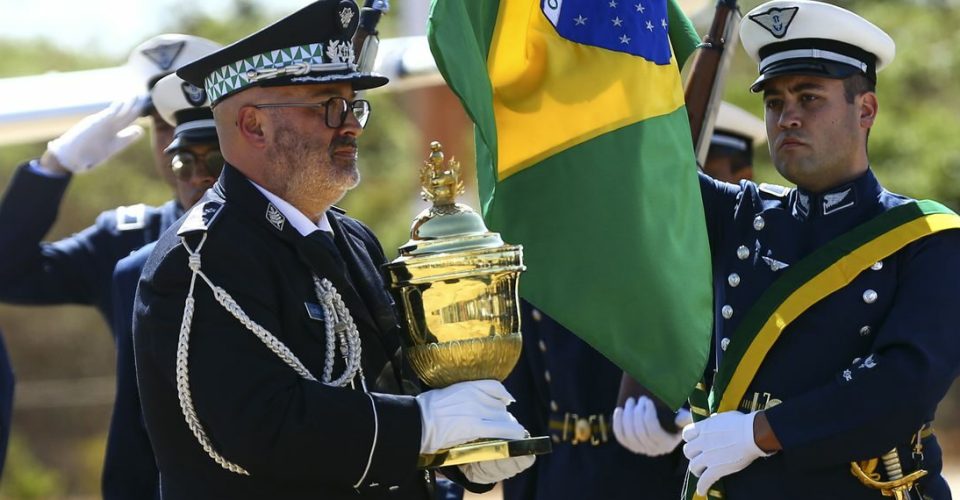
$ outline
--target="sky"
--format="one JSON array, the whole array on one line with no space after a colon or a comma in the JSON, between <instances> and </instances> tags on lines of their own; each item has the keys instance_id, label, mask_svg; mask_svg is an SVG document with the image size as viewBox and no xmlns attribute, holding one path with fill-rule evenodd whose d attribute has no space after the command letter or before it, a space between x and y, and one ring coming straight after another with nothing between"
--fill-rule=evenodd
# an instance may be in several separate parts
<instances>
[{"instance_id":1,"label":"sky","mask_svg":"<svg viewBox=\"0 0 960 500\"><path fill-rule=\"evenodd\" d=\"M156 34L160 33L175 20L183 9L199 9L208 13L227 8L232 4L230 0L5 0L0 0L0 37L21 39L46 38L63 47L86 49L113 56L122 56L139 43ZM307 4L311 0L253 0L258 4L267 6L270 11L277 12L279 16Z\"/></svg>"}]
</instances>

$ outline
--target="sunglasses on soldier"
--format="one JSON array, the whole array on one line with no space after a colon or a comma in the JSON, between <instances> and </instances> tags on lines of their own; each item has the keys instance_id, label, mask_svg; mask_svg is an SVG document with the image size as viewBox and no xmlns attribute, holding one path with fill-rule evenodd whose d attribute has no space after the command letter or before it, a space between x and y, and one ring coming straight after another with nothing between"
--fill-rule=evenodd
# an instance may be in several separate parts
<instances>
[{"instance_id":1,"label":"sunglasses on soldier","mask_svg":"<svg viewBox=\"0 0 960 500\"><path fill-rule=\"evenodd\" d=\"M214 178L219 177L224 165L225 161L224 157L219 149L212 149L203 154L198 154L184 150L179 151L172 157L171 162L172 169L177 178L183 181L189 181L195 174L206 175Z\"/></svg>"}]
</instances>

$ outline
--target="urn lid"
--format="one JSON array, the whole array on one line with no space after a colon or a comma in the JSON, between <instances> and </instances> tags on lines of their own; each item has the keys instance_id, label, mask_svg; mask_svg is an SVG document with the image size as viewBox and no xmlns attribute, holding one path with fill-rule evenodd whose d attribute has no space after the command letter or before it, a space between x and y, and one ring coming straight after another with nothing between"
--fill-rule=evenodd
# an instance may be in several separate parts
<instances>
[{"instance_id":1,"label":"urn lid","mask_svg":"<svg viewBox=\"0 0 960 500\"><path fill-rule=\"evenodd\" d=\"M421 212L413 221L410 240L399 248L400 256L421 256L437 253L449 253L504 246L499 234L491 232L487 229L481 216L467 205L456 203L456 197L464 192L464 186L460 172L460 163L453 159L445 163L442 147L439 142L433 141L430 146L431 154L420 169L421 197L428 202L432 202L432 206Z\"/></svg>"}]
</instances>

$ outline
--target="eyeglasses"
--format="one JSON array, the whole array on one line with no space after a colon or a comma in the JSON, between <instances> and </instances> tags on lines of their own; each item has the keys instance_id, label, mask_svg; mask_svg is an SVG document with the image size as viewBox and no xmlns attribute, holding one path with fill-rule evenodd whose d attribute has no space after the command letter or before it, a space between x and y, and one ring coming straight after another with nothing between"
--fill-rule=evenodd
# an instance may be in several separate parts
<instances>
[{"instance_id":1,"label":"eyeglasses","mask_svg":"<svg viewBox=\"0 0 960 500\"><path fill-rule=\"evenodd\" d=\"M348 113L352 112L362 128L366 125L372 110L369 101L362 99L358 99L350 101L342 97L336 96L330 98L324 102L318 103L278 103L256 104L252 106L257 109L268 108L301 107L319 109L323 109L325 113L325 123L327 127L335 129L341 127L345 123Z\"/></svg>"},{"instance_id":2,"label":"eyeglasses","mask_svg":"<svg viewBox=\"0 0 960 500\"><path fill-rule=\"evenodd\" d=\"M202 175L208 175L212 177L219 177L221 171L222 171L225 160L219 149L213 149L202 155L198 155L189 151L181 151L175 154L171 161L173 173L182 181L189 181L196 172ZM200 164L204 165L202 171L198 170Z\"/></svg>"}]
</instances>

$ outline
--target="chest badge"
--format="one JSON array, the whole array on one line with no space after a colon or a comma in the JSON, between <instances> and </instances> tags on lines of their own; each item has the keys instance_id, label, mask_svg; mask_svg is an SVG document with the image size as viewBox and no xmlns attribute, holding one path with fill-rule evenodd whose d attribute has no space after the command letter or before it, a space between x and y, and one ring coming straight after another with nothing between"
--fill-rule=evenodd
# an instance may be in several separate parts
<instances>
[{"instance_id":1,"label":"chest badge","mask_svg":"<svg viewBox=\"0 0 960 500\"><path fill-rule=\"evenodd\" d=\"M763 255L762 260L769 266L772 271L776 272L789 267L789 264L785 263L769 257Z\"/></svg>"},{"instance_id":2,"label":"chest badge","mask_svg":"<svg viewBox=\"0 0 960 500\"><path fill-rule=\"evenodd\" d=\"M305 307L309 318L313 320L322 322L325 320L325 316L323 308L320 304L308 302L304 302Z\"/></svg>"}]
</instances>

